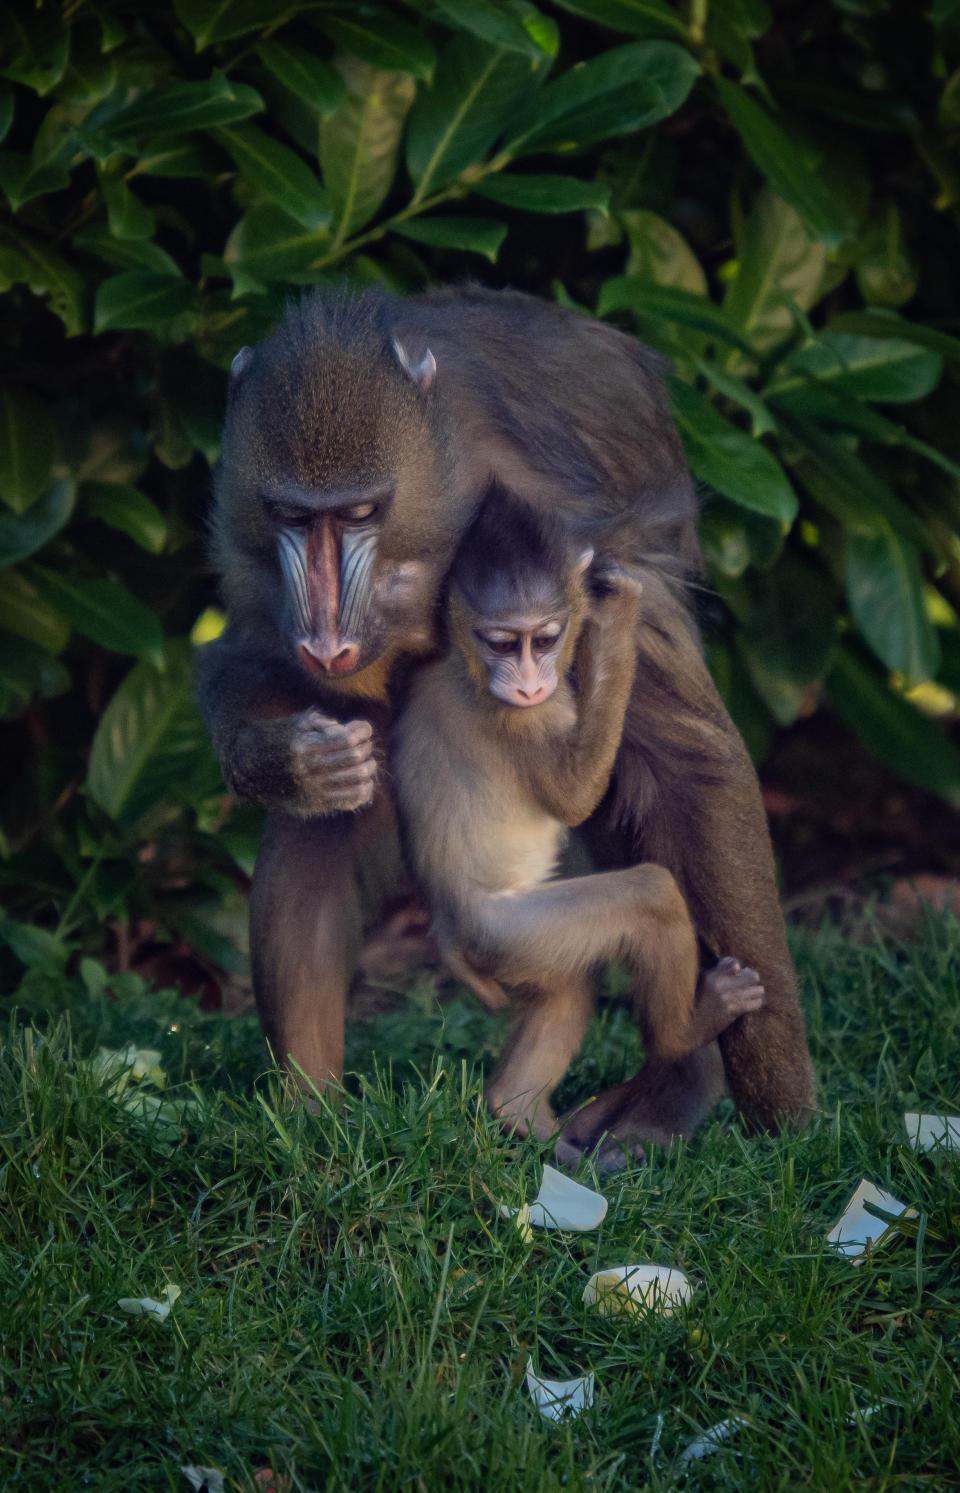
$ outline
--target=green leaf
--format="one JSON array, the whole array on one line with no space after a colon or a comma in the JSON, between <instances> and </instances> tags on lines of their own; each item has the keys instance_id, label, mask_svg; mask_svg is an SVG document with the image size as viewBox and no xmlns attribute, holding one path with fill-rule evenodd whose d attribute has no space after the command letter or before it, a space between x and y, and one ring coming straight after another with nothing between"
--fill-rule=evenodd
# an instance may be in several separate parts
<instances>
[{"instance_id":1,"label":"green leaf","mask_svg":"<svg viewBox=\"0 0 960 1493\"><path fill-rule=\"evenodd\" d=\"M456 178L466 168L481 160L537 85L537 68L542 72L546 62L540 53L534 60L503 48L490 48L469 36L455 36L441 52L432 86L419 90L409 118L406 140L406 164L411 177L418 187L417 200Z\"/></svg>"},{"instance_id":2,"label":"green leaf","mask_svg":"<svg viewBox=\"0 0 960 1493\"><path fill-rule=\"evenodd\" d=\"M501 6L489 0L436 0L431 9L438 18L459 29L470 33L491 46L508 50L536 59L555 55L556 48L548 37L544 23L548 20L530 5L514 6Z\"/></svg>"},{"instance_id":3,"label":"green leaf","mask_svg":"<svg viewBox=\"0 0 960 1493\"><path fill-rule=\"evenodd\" d=\"M119 240L151 240L156 226L153 213L132 192L121 175L115 175L100 171L100 184L107 210L110 233Z\"/></svg>"},{"instance_id":4,"label":"green leaf","mask_svg":"<svg viewBox=\"0 0 960 1493\"><path fill-rule=\"evenodd\" d=\"M73 243L76 249L94 255L108 264L120 269L138 269L180 280L180 271L174 259L156 243L140 239L136 240L114 238L106 224L100 223L83 229L74 236Z\"/></svg>"},{"instance_id":5,"label":"green leaf","mask_svg":"<svg viewBox=\"0 0 960 1493\"><path fill-rule=\"evenodd\" d=\"M336 222L335 249L374 216L393 184L397 155L405 120L417 87L410 76L401 72L381 72L363 61L342 57L339 65L347 83L348 97L332 117L322 124L320 135L320 159ZM289 203L281 197L281 204L289 211Z\"/></svg>"},{"instance_id":6,"label":"green leaf","mask_svg":"<svg viewBox=\"0 0 960 1493\"><path fill-rule=\"evenodd\" d=\"M837 87L831 84L812 82L807 78L799 79L768 76L767 80L776 97L788 106L794 106L804 113L818 114L849 126L874 132L899 133L916 129L918 122L915 109L906 101L892 94L881 94L861 88L855 89Z\"/></svg>"},{"instance_id":7,"label":"green leaf","mask_svg":"<svg viewBox=\"0 0 960 1493\"><path fill-rule=\"evenodd\" d=\"M4 574L3 583L0 587L0 628L21 638L52 655L61 653L69 638L69 627L57 610L39 595L38 591L20 571L10 570Z\"/></svg>"},{"instance_id":8,"label":"green leaf","mask_svg":"<svg viewBox=\"0 0 960 1493\"><path fill-rule=\"evenodd\" d=\"M770 386L766 392L768 398L790 394L791 409L804 414L804 391L810 379L832 385L857 398L885 402L908 402L922 399L937 386L942 370L942 361L938 354L919 347L909 341L892 338L885 340L830 331L820 334L815 342L795 352L788 361L788 374Z\"/></svg>"},{"instance_id":9,"label":"green leaf","mask_svg":"<svg viewBox=\"0 0 960 1493\"><path fill-rule=\"evenodd\" d=\"M702 507L699 529L702 548L710 569L727 578L738 579L751 565L766 571L779 557L784 547L784 531L779 521L750 511L715 494L710 494Z\"/></svg>"},{"instance_id":10,"label":"green leaf","mask_svg":"<svg viewBox=\"0 0 960 1493\"><path fill-rule=\"evenodd\" d=\"M669 381L675 417L693 473L724 496L750 510L776 519L785 527L790 527L797 512L797 498L779 463L770 451L752 437L724 419L707 399L674 376Z\"/></svg>"},{"instance_id":11,"label":"green leaf","mask_svg":"<svg viewBox=\"0 0 960 1493\"><path fill-rule=\"evenodd\" d=\"M15 82L21 83L43 96L60 81L68 65L70 45L70 32L63 18L60 6L52 4L40 5L31 0L6 0L0 12L0 75Z\"/></svg>"},{"instance_id":12,"label":"green leaf","mask_svg":"<svg viewBox=\"0 0 960 1493\"><path fill-rule=\"evenodd\" d=\"M926 614L923 592L923 578L917 549L884 523L876 536L849 532L845 536L845 564L846 590L852 616L866 641L886 666L904 675L909 685L935 678L941 658L937 633Z\"/></svg>"},{"instance_id":13,"label":"green leaf","mask_svg":"<svg viewBox=\"0 0 960 1493\"><path fill-rule=\"evenodd\" d=\"M17 277L24 279L33 293L48 300L50 308L62 321L69 337L86 330L86 314L87 292L82 277L59 253L40 242L20 233L16 241L16 248L23 261L24 274Z\"/></svg>"},{"instance_id":14,"label":"green leaf","mask_svg":"<svg viewBox=\"0 0 960 1493\"><path fill-rule=\"evenodd\" d=\"M831 248L836 248L851 234L853 226L848 208L816 174L807 156L783 126L778 122L741 86L721 77L715 77L714 83L720 102L740 135L746 151L775 192L797 209L812 235Z\"/></svg>"},{"instance_id":15,"label":"green leaf","mask_svg":"<svg viewBox=\"0 0 960 1493\"><path fill-rule=\"evenodd\" d=\"M955 362L960 362L960 340L936 329L912 322L888 312L878 310L843 314L832 321L830 328L831 332L855 334L861 336L885 339L892 337L927 349Z\"/></svg>"},{"instance_id":16,"label":"green leaf","mask_svg":"<svg viewBox=\"0 0 960 1493\"><path fill-rule=\"evenodd\" d=\"M214 175L219 165L219 155L208 148L205 143L193 139L181 140L165 140L161 138L151 138L143 147L132 174L175 179L205 179Z\"/></svg>"},{"instance_id":17,"label":"green leaf","mask_svg":"<svg viewBox=\"0 0 960 1493\"><path fill-rule=\"evenodd\" d=\"M675 113L684 103L701 69L687 50L668 42L655 41L625 45L576 66L541 91L514 124L503 149L510 155L574 148L647 127Z\"/></svg>"},{"instance_id":18,"label":"green leaf","mask_svg":"<svg viewBox=\"0 0 960 1493\"><path fill-rule=\"evenodd\" d=\"M597 315L603 317L614 311L632 311L640 320L652 318L675 322L695 329L749 353L751 349L728 319L723 309L713 304L707 297L677 288L659 285L637 276L618 276L605 281L601 288L597 306Z\"/></svg>"},{"instance_id":19,"label":"green leaf","mask_svg":"<svg viewBox=\"0 0 960 1493\"><path fill-rule=\"evenodd\" d=\"M923 457L953 477L960 478L960 464L939 450L917 438L903 426L891 420L870 405L838 388L823 381L811 379L799 395L804 414L821 424L826 423L861 436L870 441L885 445L900 446ZM800 412L789 393L774 402L779 409Z\"/></svg>"},{"instance_id":20,"label":"green leaf","mask_svg":"<svg viewBox=\"0 0 960 1493\"><path fill-rule=\"evenodd\" d=\"M310 266L329 246L329 235L313 233L276 206L265 204L249 210L240 220L227 241L223 257L232 275L236 294L259 290L266 281L308 283L313 277Z\"/></svg>"},{"instance_id":21,"label":"green leaf","mask_svg":"<svg viewBox=\"0 0 960 1493\"><path fill-rule=\"evenodd\" d=\"M280 205L288 213L314 232L319 231L328 226L331 218L330 205L326 191L311 169L295 151L249 125L216 129L215 136L226 148L244 179L263 197Z\"/></svg>"},{"instance_id":22,"label":"green leaf","mask_svg":"<svg viewBox=\"0 0 960 1493\"><path fill-rule=\"evenodd\" d=\"M59 166L37 166L30 156L4 150L0 155L0 187L14 212L19 211L22 206L39 197L65 189L69 184L69 174Z\"/></svg>"},{"instance_id":23,"label":"green leaf","mask_svg":"<svg viewBox=\"0 0 960 1493\"><path fill-rule=\"evenodd\" d=\"M111 818L128 825L160 803L193 775L198 762L207 760L210 750L195 702L190 652L180 640L164 645L162 671L143 661L133 667L116 690L97 727L88 767L85 790Z\"/></svg>"},{"instance_id":24,"label":"green leaf","mask_svg":"<svg viewBox=\"0 0 960 1493\"><path fill-rule=\"evenodd\" d=\"M714 361L700 356L695 352L687 350L686 354L691 360L696 368L718 392L751 414L752 433L755 438L776 432L776 421L761 397L755 393L745 381L728 373Z\"/></svg>"},{"instance_id":25,"label":"green leaf","mask_svg":"<svg viewBox=\"0 0 960 1493\"><path fill-rule=\"evenodd\" d=\"M52 467L58 453L59 441L56 426L49 408L34 396L4 386L0 391L0 500L17 514L24 514L49 486Z\"/></svg>"},{"instance_id":26,"label":"green leaf","mask_svg":"<svg viewBox=\"0 0 960 1493\"><path fill-rule=\"evenodd\" d=\"M900 211L895 203L888 203L880 218L872 223L860 239L855 268L858 287L867 304L897 307L912 299L918 286L918 268L905 239Z\"/></svg>"},{"instance_id":27,"label":"green leaf","mask_svg":"<svg viewBox=\"0 0 960 1493\"><path fill-rule=\"evenodd\" d=\"M294 46L282 40L272 39L261 44L258 54L261 62L280 84L325 118L336 111L346 96L346 87L343 77L331 63L315 55L302 45Z\"/></svg>"},{"instance_id":28,"label":"green leaf","mask_svg":"<svg viewBox=\"0 0 960 1493\"><path fill-rule=\"evenodd\" d=\"M785 727L793 723L803 708L810 685L821 679L827 668L836 637L837 609L832 595L822 576L811 566L787 554L771 573L752 577L750 588L751 604L749 614L736 639L752 681L777 723Z\"/></svg>"},{"instance_id":29,"label":"green leaf","mask_svg":"<svg viewBox=\"0 0 960 1493\"><path fill-rule=\"evenodd\" d=\"M79 501L81 510L85 516L99 519L110 527L125 533L142 548L153 554L161 554L167 535L167 523L159 509L134 484L119 482L83 482L79 490Z\"/></svg>"},{"instance_id":30,"label":"green leaf","mask_svg":"<svg viewBox=\"0 0 960 1493\"><path fill-rule=\"evenodd\" d=\"M61 662L42 649L22 639L0 634L0 718L9 719L21 713L37 695L48 700L66 692L71 684L70 674Z\"/></svg>"},{"instance_id":31,"label":"green leaf","mask_svg":"<svg viewBox=\"0 0 960 1493\"><path fill-rule=\"evenodd\" d=\"M278 6L275 0L174 0L174 9L178 18L193 35L198 53L212 43L227 40L268 27L278 19Z\"/></svg>"},{"instance_id":32,"label":"green leaf","mask_svg":"<svg viewBox=\"0 0 960 1493\"><path fill-rule=\"evenodd\" d=\"M194 131L204 131L242 121L264 109L264 101L258 92L248 85L236 82L215 70L210 78L202 81L177 83L148 90L109 122L109 134L119 139L149 136L157 140Z\"/></svg>"},{"instance_id":33,"label":"green leaf","mask_svg":"<svg viewBox=\"0 0 960 1493\"><path fill-rule=\"evenodd\" d=\"M665 287L673 287L705 298L708 294L706 276L695 254L681 234L660 215L648 210L626 209L619 214L630 244L630 253L626 267L626 274Z\"/></svg>"},{"instance_id":34,"label":"green leaf","mask_svg":"<svg viewBox=\"0 0 960 1493\"><path fill-rule=\"evenodd\" d=\"M4 85L0 85L0 143L5 139L13 122L15 107L14 93L12 89Z\"/></svg>"},{"instance_id":35,"label":"green leaf","mask_svg":"<svg viewBox=\"0 0 960 1493\"><path fill-rule=\"evenodd\" d=\"M819 298L827 263L826 248L810 236L797 210L774 193L764 188L757 196L738 239L738 270L724 298L724 311L753 347L762 352L779 342L794 329L793 306L807 312Z\"/></svg>"},{"instance_id":36,"label":"green leaf","mask_svg":"<svg viewBox=\"0 0 960 1493\"><path fill-rule=\"evenodd\" d=\"M99 333L114 330L146 330L162 335L176 335L176 319L190 310L194 297L193 287L184 279L151 272L128 271L104 280L97 289L94 308L94 332Z\"/></svg>"},{"instance_id":37,"label":"green leaf","mask_svg":"<svg viewBox=\"0 0 960 1493\"><path fill-rule=\"evenodd\" d=\"M34 925L23 923L0 914L0 940L12 951L19 961L28 967L39 967L61 972L70 951L69 946L63 943L52 933Z\"/></svg>"},{"instance_id":38,"label":"green leaf","mask_svg":"<svg viewBox=\"0 0 960 1493\"><path fill-rule=\"evenodd\" d=\"M73 508L75 493L74 482L65 480L59 482L46 494L20 515L0 513L0 569L16 564L39 550L64 526Z\"/></svg>"},{"instance_id":39,"label":"green leaf","mask_svg":"<svg viewBox=\"0 0 960 1493\"><path fill-rule=\"evenodd\" d=\"M506 225L489 219L426 217L394 225L394 232L417 243L440 248L476 252L495 262L501 245L507 233Z\"/></svg>"},{"instance_id":40,"label":"green leaf","mask_svg":"<svg viewBox=\"0 0 960 1493\"><path fill-rule=\"evenodd\" d=\"M960 752L940 726L924 716L903 698L893 693L857 649L845 645L835 652L832 666L826 680L827 693L835 710L864 743L869 752L907 780L942 797L954 807L960 809Z\"/></svg>"},{"instance_id":41,"label":"green leaf","mask_svg":"<svg viewBox=\"0 0 960 1493\"><path fill-rule=\"evenodd\" d=\"M594 21L611 29L635 36L670 36L686 40L689 30L679 15L663 0L556 0L562 9Z\"/></svg>"},{"instance_id":42,"label":"green leaf","mask_svg":"<svg viewBox=\"0 0 960 1493\"><path fill-rule=\"evenodd\" d=\"M862 535L878 536L885 520L906 540L921 549L932 550L932 543L922 523L881 478L835 434L826 432L808 418L783 414L779 421L807 458L797 469L806 488L818 502L847 528Z\"/></svg>"},{"instance_id":43,"label":"green leaf","mask_svg":"<svg viewBox=\"0 0 960 1493\"><path fill-rule=\"evenodd\" d=\"M162 628L155 614L120 585L110 580L84 578L53 571L35 564L26 571L28 582L35 586L41 598L57 610L73 629L105 649L151 661L162 667Z\"/></svg>"},{"instance_id":44,"label":"green leaf","mask_svg":"<svg viewBox=\"0 0 960 1493\"><path fill-rule=\"evenodd\" d=\"M575 178L559 175L505 174L481 180L472 189L475 194L503 205L531 212L562 214L594 209L604 212L608 209L611 189L599 183L585 182Z\"/></svg>"},{"instance_id":45,"label":"green leaf","mask_svg":"<svg viewBox=\"0 0 960 1493\"><path fill-rule=\"evenodd\" d=\"M317 14L313 22L332 39L339 50L349 56L355 57L377 69L405 73L427 82L431 79L436 63L436 51L428 36L384 7L367 3L363 0L353 0L347 13L338 15Z\"/></svg>"}]
</instances>

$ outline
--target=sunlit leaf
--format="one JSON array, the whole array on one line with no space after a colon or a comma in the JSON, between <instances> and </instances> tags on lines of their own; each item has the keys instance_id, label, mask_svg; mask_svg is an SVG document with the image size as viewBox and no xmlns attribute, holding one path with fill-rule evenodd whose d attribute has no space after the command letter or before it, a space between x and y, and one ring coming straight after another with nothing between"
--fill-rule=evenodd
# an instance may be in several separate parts
<instances>
[{"instance_id":1,"label":"sunlit leaf","mask_svg":"<svg viewBox=\"0 0 960 1493\"><path fill-rule=\"evenodd\" d=\"M631 245L625 274L666 287L673 287L706 297L707 283L705 274L695 254L679 231L658 214L648 210L626 209L619 214Z\"/></svg>"},{"instance_id":2,"label":"sunlit leaf","mask_svg":"<svg viewBox=\"0 0 960 1493\"><path fill-rule=\"evenodd\" d=\"M792 305L808 311L819 298L827 261L826 247L810 235L796 209L767 188L758 194L739 235L737 272L726 293L723 304L725 313L757 351L761 353L793 331Z\"/></svg>"},{"instance_id":3,"label":"sunlit leaf","mask_svg":"<svg viewBox=\"0 0 960 1493\"><path fill-rule=\"evenodd\" d=\"M405 120L417 88L411 76L401 72L384 72L353 58L341 58L339 64L347 85L347 97L334 114L322 124L320 136L320 158L336 226L334 243L337 247L353 232L367 223L379 208L393 184L397 155ZM277 200L289 212L289 205L281 195Z\"/></svg>"}]
</instances>

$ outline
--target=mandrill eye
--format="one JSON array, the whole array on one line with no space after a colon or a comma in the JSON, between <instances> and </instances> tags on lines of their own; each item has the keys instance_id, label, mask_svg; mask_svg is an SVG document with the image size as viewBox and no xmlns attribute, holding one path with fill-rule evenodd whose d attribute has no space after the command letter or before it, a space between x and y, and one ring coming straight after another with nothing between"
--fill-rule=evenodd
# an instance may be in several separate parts
<instances>
[{"instance_id":1,"label":"mandrill eye","mask_svg":"<svg viewBox=\"0 0 960 1493\"><path fill-rule=\"evenodd\" d=\"M377 514L377 503L370 502L355 505L340 511L339 516L342 522L349 524L362 524L367 522Z\"/></svg>"}]
</instances>

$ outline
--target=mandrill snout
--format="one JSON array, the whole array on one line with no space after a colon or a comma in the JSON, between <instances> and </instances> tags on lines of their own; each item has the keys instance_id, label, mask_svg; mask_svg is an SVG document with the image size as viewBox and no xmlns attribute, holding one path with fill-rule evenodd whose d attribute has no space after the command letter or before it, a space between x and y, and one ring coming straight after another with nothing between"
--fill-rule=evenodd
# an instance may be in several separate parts
<instances>
[{"instance_id":1,"label":"mandrill snout","mask_svg":"<svg viewBox=\"0 0 960 1493\"><path fill-rule=\"evenodd\" d=\"M315 674L346 675L354 670L359 662L360 648L358 643L340 637L332 638L303 638L298 645L298 656L301 663L307 670Z\"/></svg>"}]
</instances>

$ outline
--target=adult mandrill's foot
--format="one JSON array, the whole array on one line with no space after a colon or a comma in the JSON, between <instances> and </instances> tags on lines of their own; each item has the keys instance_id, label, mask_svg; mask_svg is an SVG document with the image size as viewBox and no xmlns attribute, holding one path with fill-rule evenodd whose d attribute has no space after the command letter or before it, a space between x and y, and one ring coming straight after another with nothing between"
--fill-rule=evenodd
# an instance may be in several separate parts
<instances>
[{"instance_id":1,"label":"adult mandrill's foot","mask_svg":"<svg viewBox=\"0 0 960 1493\"><path fill-rule=\"evenodd\" d=\"M586 1153L598 1147L595 1162L599 1169L613 1172L644 1158L646 1145L653 1144L668 1147L675 1136L690 1137L724 1090L723 1066L715 1042L673 1062L648 1063L634 1078L601 1094L566 1117L559 1140Z\"/></svg>"}]
</instances>

